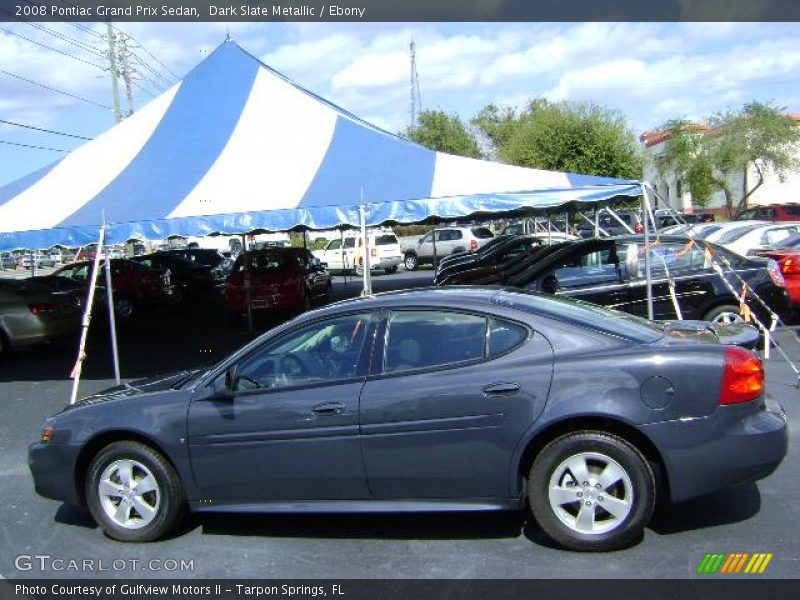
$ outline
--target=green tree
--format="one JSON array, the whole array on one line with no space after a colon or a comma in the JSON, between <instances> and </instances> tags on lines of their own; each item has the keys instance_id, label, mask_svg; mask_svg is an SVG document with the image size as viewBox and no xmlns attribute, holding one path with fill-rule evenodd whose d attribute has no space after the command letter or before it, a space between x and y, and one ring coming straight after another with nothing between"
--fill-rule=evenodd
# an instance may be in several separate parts
<instances>
[{"instance_id":1,"label":"green tree","mask_svg":"<svg viewBox=\"0 0 800 600\"><path fill-rule=\"evenodd\" d=\"M800 168L798 153L800 149L800 124L787 113L785 107L778 107L770 103L750 102L739 110L719 113L708 119L708 127L695 125L683 119L671 120L662 127L666 139L662 152L655 157L656 165L661 173L672 171L689 186L694 203L704 207L715 191L723 191L729 216L733 216L747 207L748 200L756 190L762 186L768 173L775 173L781 181L789 171ZM745 186L739 185L739 176L749 180L751 173L756 177Z\"/></svg>"},{"instance_id":2,"label":"green tree","mask_svg":"<svg viewBox=\"0 0 800 600\"><path fill-rule=\"evenodd\" d=\"M449 114L442 111L424 111L420 113L418 126L407 128L401 135L432 150L479 159L482 155L478 143L475 137L467 128L458 116Z\"/></svg>"},{"instance_id":3,"label":"green tree","mask_svg":"<svg viewBox=\"0 0 800 600\"><path fill-rule=\"evenodd\" d=\"M621 113L594 103L561 101L553 102L542 99L533 99L518 115L513 109L488 105L471 121L486 137L493 147L493 153L503 162L528 167L603 176L637 179L641 177L642 165L636 136Z\"/></svg>"}]
</instances>

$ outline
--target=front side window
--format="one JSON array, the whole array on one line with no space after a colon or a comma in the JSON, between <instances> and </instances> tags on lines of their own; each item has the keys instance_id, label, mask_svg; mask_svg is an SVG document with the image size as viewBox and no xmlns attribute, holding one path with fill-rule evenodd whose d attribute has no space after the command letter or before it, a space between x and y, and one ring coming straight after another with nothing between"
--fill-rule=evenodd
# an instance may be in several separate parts
<instances>
[{"instance_id":1,"label":"front side window","mask_svg":"<svg viewBox=\"0 0 800 600\"><path fill-rule=\"evenodd\" d=\"M245 391L278 388L351 379L357 375L358 367L370 320L370 314L364 313L335 318L306 326L260 348L243 360L235 370L232 383L234 391Z\"/></svg>"},{"instance_id":2,"label":"front side window","mask_svg":"<svg viewBox=\"0 0 800 600\"><path fill-rule=\"evenodd\" d=\"M326 250L339 250L341 247L341 240L333 240L328 243Z\"/></svg>"}]
</instances>

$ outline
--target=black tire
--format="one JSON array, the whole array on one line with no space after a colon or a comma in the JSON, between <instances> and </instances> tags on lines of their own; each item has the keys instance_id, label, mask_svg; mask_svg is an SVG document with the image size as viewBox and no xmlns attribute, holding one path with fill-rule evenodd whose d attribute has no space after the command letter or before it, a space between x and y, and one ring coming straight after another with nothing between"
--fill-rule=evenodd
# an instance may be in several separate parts
<instances>
[{"instance_id":1,"label":"black tire","mask_svg":"<svg viewBox=\"0 0 800 600\"><path fill-rule=\"evenodd\" d=\"M114 306L115 316L120 319L126 320L130 320L137 314L138 310L136 303L133 299L125 295L121 295L114 298Z\"/></svg>"},{"instance_id":2,"label":"black tire","mask_svg":"<svg viewBox=\"0 0 800 600\"><path fill-rule=\"evenodd\" d=\"M11 352L10 344L8 338L2 329L0 329L0 357L3 357L7 355Z\"/></svg>"},{"instance_id":3,"label":"black tire","mask_svg":"<svg viewBox=\"0 0 800 600\"><path fill-rule=\"evenodd\" d=\"M384 270L384 271L386 275L390 275L396 273L398 269L398 265L395 265L389 268L385 269Z\"/></svg>"},{"instance_id":4,"label":"black tire","mask_svg":"<svg viewBox=\"0 0 800 600\"><path fill-rule=\"evenodd\" d=\"M180 478L174 468L160 453L148 446L135 441L119 441L108 445L98 452L89 465L84 484L84 490L87 507L95 520L109 538L125 542L147 542L159 539L174 531L186 514L186 504L185 493ZM150 522L138 528L128 528L119 524L108 514L103 506L99 488L102 473L117 461L122 460L133 461L147 468L154 478L158 486L158 502L156 511Z\"/></svg>"},{"instance_id":5,"label":"black tire","mask_svg":"<svg viewBox=\"0 0 800 600\"><path fill-rule=\"evenodd\" d=\"M302 312L306 312L311 310L312 306L311 293L307 288L304 293L303 308Z\"/></svg>"},{"instance_id":6,"label":"black tire","mask_svg":"<svg viewBox=\"0 0 800 600\"><path fill-rule=\"evenodd\" d=\"M609 551L624 548L640 538L644 528L651 519L655 505L656 493L654 474L648 462L634 446L619 437L599 431L581 431L563 436L549 443L537 456L531 468L528 480L528 500L535 519L547 535L565 548L578 551ZM577 498L586 490L585 499L594 498L594 504L590 510L599 518L600 527L607 523L610 529L601 532L589 533L578 531L563 521L551 504L549 494L551 479L568 458L587 453L591 456L584 464L593 464L594 457L601 456L612 459L627 475L630 489L626 490L621 480L612 486L595 490L591 482L587 488L579 481L575 489ZM613 496L617 499L629 500L630 507L626 515L616 523L617 519L603 509L603 493L608 497ZM565 504L564 517L570 519L569 511L582 510L584 500L576 500L575 504Z\"/></svg>"},{"instance_id":7,"label":"black tire","mask_svg":"<svg viewBox=\"0 0 800 600\"><path fill-rule=\"evenodd\" d=\"M329 282L324 295L322 301L323 304L327 304L331 302L332 294L332 284L333 283Z\"/></svg>"},{"instance_id":8,"label":"black tire","mask_svg":"<svg viewBox=\"0 0 800 600\"><path fill-rule=\"evenodd\" d=\"M717 306L706 312L703 316L702 320L709 321L713 321L718 318L727 313L736 315L740 315L740 309L738 305L728 304ZM744 322L743 318L741 322Z\"/></svg>"},{"instance_id":9,"label":"black tire","mask_svg":"<svg viewBox=\"0 0 800 600\"><path fill-rule=\"evenodd\" d=\"M407 271L414 271L418 269L419 265L418 259L416 255L412 253L407 253L404 258L404 266Z\"/></svg>"}]
</instances>

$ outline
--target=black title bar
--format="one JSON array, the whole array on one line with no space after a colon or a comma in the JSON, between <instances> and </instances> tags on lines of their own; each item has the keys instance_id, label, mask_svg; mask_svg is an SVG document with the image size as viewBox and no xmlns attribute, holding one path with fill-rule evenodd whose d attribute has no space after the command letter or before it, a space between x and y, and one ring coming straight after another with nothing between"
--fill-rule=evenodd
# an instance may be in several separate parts
<instances>
[{"instance_id":1,"label":"black title bar","mask_svg":"<svg viewBox=\"0 0 800 600\"><path fill-rule=\"evenodd\" d=\"M179 22L228 21L421 22L565 22L582 21L695 22L750 21L775 22L800 21L800 3L795 0L484 0L0 0L0 20L63 21L172 21Z\"/></svg>"}]
</instances>

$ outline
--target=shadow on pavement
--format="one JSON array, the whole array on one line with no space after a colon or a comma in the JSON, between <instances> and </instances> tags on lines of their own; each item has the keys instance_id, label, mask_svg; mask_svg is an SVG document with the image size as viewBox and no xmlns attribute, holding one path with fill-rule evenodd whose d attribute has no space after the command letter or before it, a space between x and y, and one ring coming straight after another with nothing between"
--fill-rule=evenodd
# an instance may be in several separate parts
<instances>
[{"instance_id":1,"label":"shadow on pavement","mask_svg":"<svg viewBox=\"0 0 800 600\"><path fill-rule=\"evenodd\" d=\"M371 539L480 539L513 538L520 536L523 528L523 518L521 513L510 511L486 513L369 514L285 515L206 515L193 517L194 521L200 523L203 535L287 537L292 538Z\"/></svg>"},{"instance_id":2,"label":"shadow on pavement","mask_svg":"<svg viewBox=\"0 0 800 600\"><path fill-rule=\"evenodd\" d=\"M674 505L662 507L651 521L650 529L661 536L745 521L759 513L761 506L761 497L758 487L754 482L730 488L717 493Z\"/></svg>"}]
</instances>

